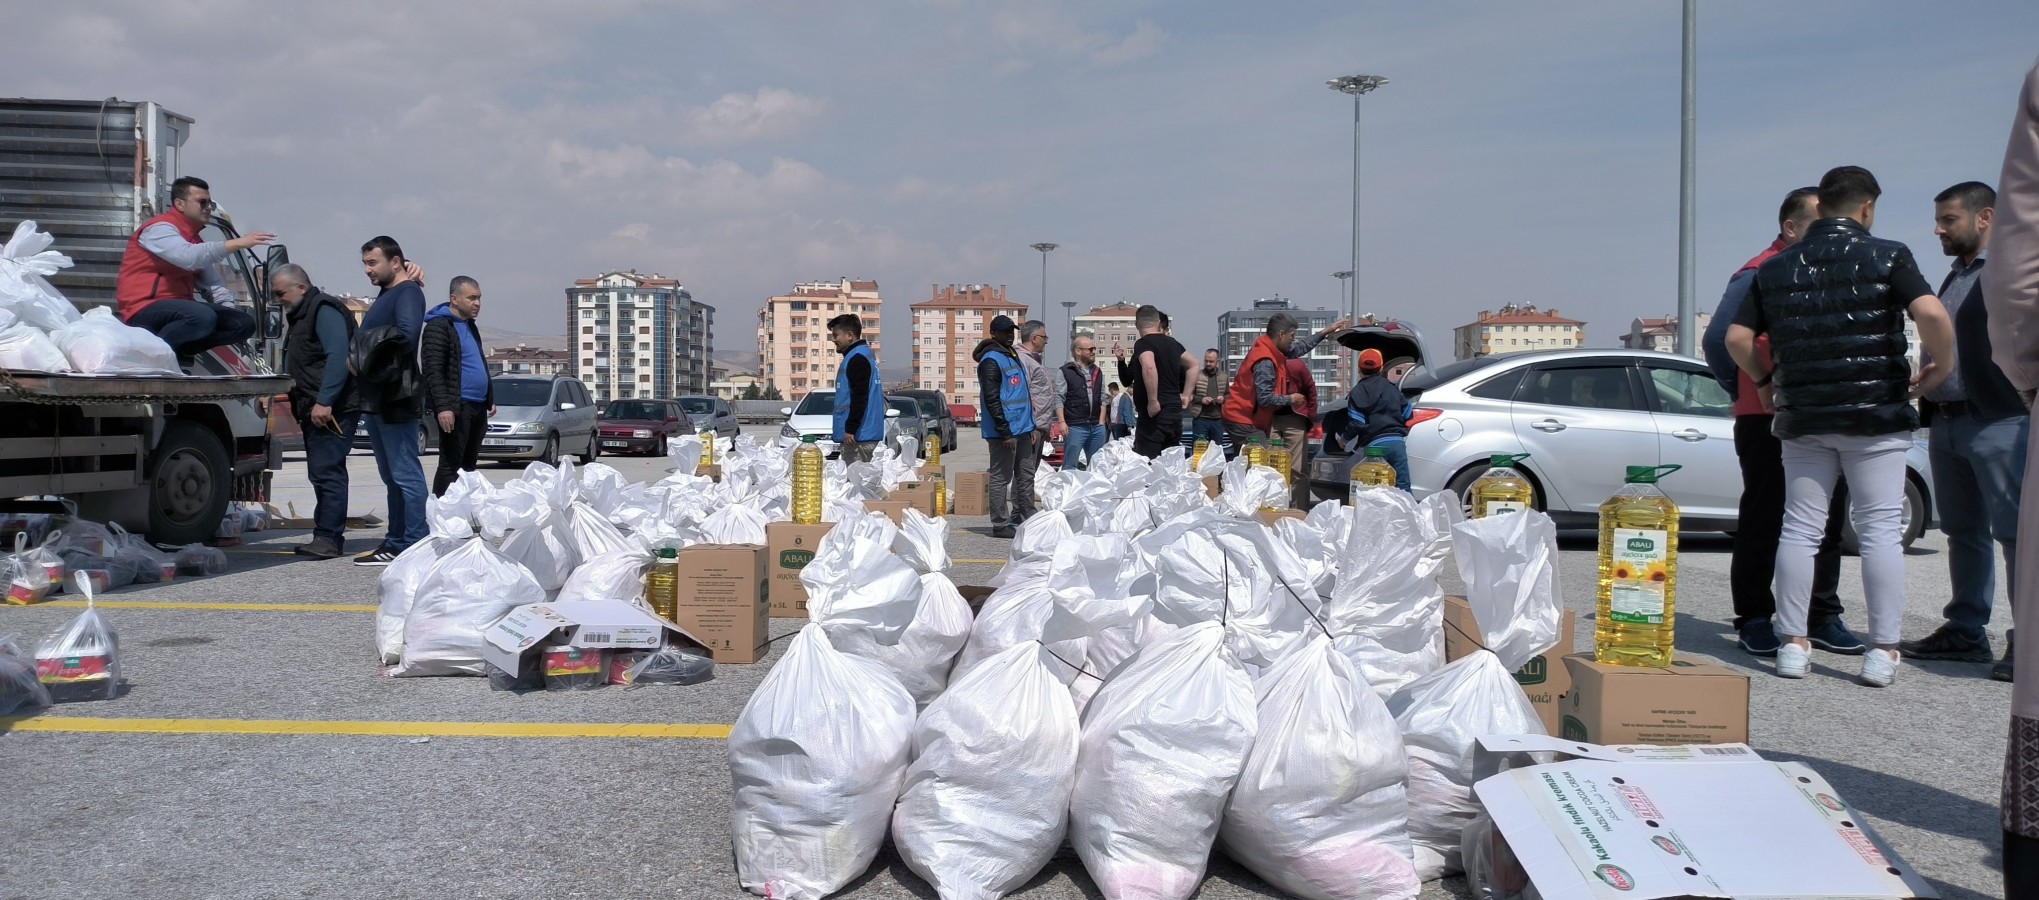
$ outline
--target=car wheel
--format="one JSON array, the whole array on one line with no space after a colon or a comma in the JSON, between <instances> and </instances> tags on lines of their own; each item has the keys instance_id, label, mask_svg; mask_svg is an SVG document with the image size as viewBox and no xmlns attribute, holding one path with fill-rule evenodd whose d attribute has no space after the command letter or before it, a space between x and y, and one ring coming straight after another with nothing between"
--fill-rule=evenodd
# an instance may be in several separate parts
<instances>
[{"instance_id":1,"label":"car wheel","mask_svg":"<svg viewBox=\"0 0 2039 900\"><path fill-rule=\"evenodd\" d=\"M668 439L663 436L658 438L653 455L658 458L665 458L668 454Z\"/></svg>"},{"instance_id":2,"label":"car wheel","mask_svg":"<svg viewBox=\"0 0 2039 900\"><path fill-rule=\"evenodd\" d=\"M1925 496L1917 481L1907 475L1901 510L1901 546L1908 550L1917 539L1923 536L1926 527ZM1861 549L1860 538L1855 529L1852 517L1852 494L1848 512L1844 520L1840 543L1840 551L1846 555L1859 555Z\"/></svg>"},{"instance_id":3,"label":"car wheel","mask_svg":"<svg viewBox=\"0 0 2039 900\"><path fill-rule=\"evenodd\" d=\"M149 479L148 538L157 543L179 545L204 542L214 536L232 498L232 482L229 457L225 445L213 431L192 421L170 422L151 457L154 469Z\"/></svg>"},{"instance_id":4,"label":"car wheel","mask_svg":"<svg viewBox=\"0 0 2039 900\"><path fill-rule=\"evenodd\" d=\"M548 435L546 443L541 450L537 460L551 466L557 466L559 462L559 444L558 435Z\"/></svg>"},{"instance_id":5,"label":"car wheel","mask_svg":"<svg viewBox=\"0 0 2039 900\"><path fill-rule=\"evenodd\" d=\"M1480 463L1463 470L1450 481L1447 488L1452 494L1460 499L1462 514L1470 519L1472 512L1471 487L1491 466L1485 463ZM1536 480L1525 471L1523 474L1532 487L1532 508L1541 511L1546 510L1540 487Z\"/></svg>"},{"instance_id":6,"label":"car wheel","mask_svg":"<svg viewBox=\"0 0 2039 900\"><path fill-rule=\"evenodd\" d=\"M594 433L590 433L587 440L585 451L578 456L583 465L595 462L599 453L598 441Z\"/></svg>"}]
</instances>

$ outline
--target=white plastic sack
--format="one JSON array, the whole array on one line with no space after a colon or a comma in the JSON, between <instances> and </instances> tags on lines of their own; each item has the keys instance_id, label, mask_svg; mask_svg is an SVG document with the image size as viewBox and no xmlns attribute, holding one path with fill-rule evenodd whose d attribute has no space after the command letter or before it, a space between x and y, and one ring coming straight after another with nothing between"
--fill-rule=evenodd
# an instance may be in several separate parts
<instances>
[{"instance_id":1,"label":"white plastic sack","mask_svg":"<svg viewBox=\"0 0 2039 900\"><path fill-rule=\"evenodd\" d=\"M1097 693L1084 717L1070 818L1070 841L1107 900L1185 900L1198 892L1225 804L1240 775L1258 723L1253 694L1246 672L1225 646L1223 627L1213 621L1183 629L1164 641L1144 648Z\"/></svg>"},{"instance_id":2,"label":"white plastic sack","mask_svg":"<svg viewBox=\"0 0 2039 900\"><path fill-rule=\"evenodd\" d=\"M920 576L917 607L911 620L892 645L853 641L844 649L877 663L895 676L914 698L918 708L925 709L947 686L955 658L968 640L974 621L972 610L946 574L937 572Z\"/></svg>"},{"instance_id":3,"label":"white plastic sack","mask_svg":"<svg viewBox=\"0 0 2039 900\"><path fill-rule=\"evenodd\" d=\"M1326 620L1342 651L1361 651L1347 656L1382 697L1443 665L1443 592L1435 576L1450 551L1450 516L1455 515L1457 499L1441 492L1418 504L1403 491L1358 491L1354 497L1340 570L1330 600L1323 605Z\"/></svg>"},{"instance_id":4,"label":"white plastic sack","mask_svg":"<svg viewBox=\"0 0 2039 900\"><path fill-rule=\"evenodd\" d=\"M1419 877L1426 881L1462 871L1461 834L1481 808L1473 794L1475 741L1482 735L1545 734L1540 717L1506 666L1492 653L1481 649L1402 687L1388 702L1401 731L1409 761L1408 797L1410 806L1409 828Z\"/></svg>"},{"instance_id":5,"label":"white plastic sack","mask_svg":"<svg viewBox=\"0 0 2039 900\"><path fill-rule=\"evenodd\" d=\"M595 557L582 562L559 590L557 602L566 602L602 600L619 600L643 607L646 575L654 560L645 552L620 552Z\"/></svg>"},{"instance_id":6,"label":"white plastic sack","mask_svg":"<svg viewBox=\"0 0 2039 900\"><path fill-rule=\"evenodd\" d=\"M11 370L56 373L74 371L69 360L41 329L21 321L12 313L0 307L0 367Z\"/></svg>"},{"instance_id":7,"label":"white plastic sack","mask_svg":"<svg viewBox=\"0 0 2039 900\"><path fill-rule=\"evenodd\" d=\"M837 523L820 542L800 577L808 595L809 620L823 626L839 650L867 655L872 644L896 644L917 610L920 590L918 575L891 552L897 529L882 515L868 514Z\"/></svg>"},{"instance_id":8,"label":"white plastic sack","mask_svg":"<svg viewBox=\"0 0 2039 900\"><path fill-rule=\"evenodd\" d=\"M1056 546L1073 536L1073 530L1066 515L1060 511L1044 509L1028 518L1019 525L1010 546L1011 559L1019 560L1035 556L1051 556Z\"/></svg>"},{"instance_id":9,"label":"white plastic sack","mask_svg":"<svg viewBox=\"0 0 2039 900\"><path fill-rule=\"evenodd\" d=\"M482 658L485 630L517 606L543 602L546 594L528 570L480 540L469 540L444 555L424 578L405 619L401 662L390 674L397 676L486 675Z\"/></svg>"},{"instance_id":10,"label":"white plastic sack","mask_svg":"<svg viewBox=\"0 0 2039 900\"><path fill-rule=\"evenodd\" d=\"M580 556L571 537L564 515L552 509L541 509L533 523L516 529L502 542L501 551L504 556L524 567L545 592L559 591L580 563Z\"/></svg>"},{"instance_id":11,"label":"white plastic sack","mask_svg":"<svg viewBox=\"0 0 2039 900\"><path fill-rule=\"evenodd\" d=\"M893 840L906 866L933 885L942 900L987 900L1004 896L1030 881L1054 855L1066 832L1078 752L1079 725L1064 684L1051 672L1052 660L1038 644L1011 647L953 685L921 715L913 731L913 758L892 821Z\"/></svg>"},{"instance_id":12,"label":"white plastic sack","mask_svg":"<svg viewBox=\"0 0 2039 900\"><path fill-rule=\"evenodd\" d=\"M955 660L950 676L951 680L960 680L981 664L1015 646L1043 640L1044 628L1054 608L1054 596L1040 579L1001 586L983 602L974 620L969 638ZM1055 659L1055 673L1060 680L1071 683L1087 655L1088 641L1081 638L1046 642L1045 647Z\"/></svg>"},{"instance_id":13,"label":"white plastic sack","mask_svg":"<svg viewBox=\"0 0 2039 900\"><path fill-rule=\"evenodd\" d=\"M1467 600L1482 633L1482 643L1498 657L1503 667L1513 672L1558 642L1563 612L1557 589L1556 562L1559 557L1555 525L1546 513L1530 510L1466 521L1453 527L1453 541L1458 571L1467 588Z\"/></svg>"},{"instance_id":14,"label":"white plastic sack","mask_svg":"<svg viewBox=\"0 0 2039 900\"><path fill-rule=\"evenodd\" d=\"M743 544L765 544L767 540L765 529L767 521L763 514L751 506L739 504L724 505L710 514L702 521L699 531L701 543L720 545Z\"/></svg>"},{"instance_id":15,"label":"white plastic sack","mask_svg":"<svg viewBox=\"0 0 2039 900\"><path fill-rule=\"evenodd\" d=\"M1226 465L1221 478L1222 490L1214 505L1229 516L1242 519L1257 519L1260 509L1287 509L1292 495L1291 487L1282 473L1269 467L1248 465L1243 454Z\"/></svg>"},{"instance_id":16,"label":"white plastic sack","mask_svg":"<svg viewBox=\"0 0 2039 900\"><path fill-rule=\"evenodd\" d=\"M21 322L48 331L56 330L81 318L77 308L47 281L47 277L73 265L73 260L64 254L48 249L54 242L54 236L39 230L35 220L21 220L0 252L0 308L12 312Z\"/></svg>"},{"instance_id":17,"label":"white plastic sack","mask_svg":"<svg viewBox=\"0 0 2039 900\"><path fill-rule=\"evenodd\" d=\"M566 530L572 541L577 559L587 559L607 554L643 551L643 545L626 537L600 513L586 503L577 501L565 509Z\"/></svg>"},{"instance_id":18,"label":"white plastic sack","mask_svg":"<svg viewBox=\"0 0 2039 900\"><path fill-rule=\"evenodd\" d=\"M835 651L822 627L810 623L800 631L746 704L728 739L733 786L732 836L740 882L747 891L778 900L821 900L863 874L877 854L885 838L908 765L915 714L914 701L895 679L872 663Z\"/></svg>"},{"instance_id":19,"label":"white plastic sack","mask_svg":"<svg viewBox=\"0 0 2039 900\"><path fill-rule=\"evenodd\" d=\"M1420 891L1408 834L1407 762L1399 729L1383 702L1321 635L1262 674L1257 684L1258 732L1227 806L1218 841L1228 855L1290 895L1309 900L1345 900L1349 898L1414 898Z\"/></svg>"},{"instance_id":20,"label":"white plastic sack","mask_svg":"<svg viewBox=\"0 0 2039 900\"><path fill-rule=\"evenodd\" d=\"M949 533L949 520L945 517L930 517L913 508L908 508L905 512L893 544L894 551L902 560L922 574L948 571L951 563L947 547Z\"/></svg>"},{"instance_id":21,"label":"white plastic sack","mask_svg":"<svg viewBox=\"0 0 2039 900\"><path fill-rule=\"evenodd\" d=\"M62 351L77 372L89 374L146 375L182 375L172 348L152 332L122 323L108 307L96 307L75 321L51 332L51 341Z\"/></svg>"}]
</instances>

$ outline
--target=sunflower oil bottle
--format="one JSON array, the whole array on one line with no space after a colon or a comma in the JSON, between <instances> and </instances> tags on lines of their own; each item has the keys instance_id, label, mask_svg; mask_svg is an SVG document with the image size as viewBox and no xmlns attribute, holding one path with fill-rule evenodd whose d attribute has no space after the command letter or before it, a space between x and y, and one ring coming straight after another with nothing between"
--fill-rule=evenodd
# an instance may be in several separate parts
<instances>
[{"instance_id":1,"label":"sunflower oil bottle","mask_svg":"<svg viewBox=\"0 0 2039 900\"><path fill-rule=\"evenodd\" d=\"M934 480L933 491L935 515L938 517L947 515L948 511L947 498L947 484L945 475L937 475Z\"/></svg>"},{"instance_id":2,"label":"sunflower oil bottle","mask_svg":"<svg viewBox=\"0 0 2039 900\"><path fill-rule=\"evenodd\" d=\"M1677 547L1680 511L1675 503L1656 485L1659 478L1680 466L1628 466L1625 486L1601 505L1595 660L1607 664L1656 667L1670 667L1674 652Z\"/></svg>"},{"instance_id":3,"label":"sunflower oil bottle","mask_svg":"<svg viewBox=\"0 0 2039 900\"><path fill-rule=\"evenodd\" d=\"M1266 447L1262 438L1256 436L1251 438L1244 452L1250 467L1266 465L1265 458Z\"/></svg>"},{"instance_id":4,"label":"sunflower oil bottle","mask_svg":"<svg viewBox=\"0 0 2039 900\"><path fill-rule=\"evenodd\" d=\"M935 466L940 465L942 446L942 440L939 433L929 435L931 439L924 449L922 465L929 466Z\"/></svg>"},{"instance_id":5,"label":"sunflower oil bottle","mask_svg":"<svg viewBox=\"0 0 2039 900\"><path fill-rule=\"evenodd\" d=\"M800 524L820 524L823 512L823 482L824 460L815 435L805 436L793 454L793 470L792 501L794 522Z\"/></svg>"},{"instance_id":6,"label":"sunflower oil bottle","mask_svg":"<svg viewBox=\"0 0 2039 900\"><path fill-rule=\"evenodd\" d=\"M1209 438L1199 437L1194 442L1192 455L1191 468L1193 470L1197 469L1203 456L1209 447L1210 443Z\"/></svg>"},{"instance_id":7,"label":"sunflower oil bottle","mask_svg":"<svg viewBox=\"0 0 2039 900\"><path fill-rule=\"evenodd\" d=\"M1290 452L1283 438L1275 437L1266 453L1266 465L1279 471L1283 476L1285 484L1292 486L1292 476Z\"/></svg>"},{"instance_id":8,"label":"sunflower oil bottle","mask_svg":"<svg viewBox=\"0 0 2039 900\"><path fill-rule=\"evenodd\" d=\"M1490 469L1473 482L1469 491L1470 518L1479 518L1531 509L1535 493L1528 480L1515 469L1515 465L1530 454L1493 454L1490 461Z\"/></svg>"},{"instance_id":9,"label":"sunflower oil bottle","mask_svg":"<svg viewBox=\"0 0 2039 900\"><path fill-rule=\"evenodd\" d=\"M645 602L659 616L669 621L677 619L678 575L677 549L664 547L659 551L656 564L646 579Z\"/></svg>"},{"instance_id":10,"label":"sunflower oil bottle","mask_svg":"<svg viewBox=\"0 0 2039 900\"><path fill-rule=\"evenodd\" d=\"M1353 467L1351 474L1351 484L1354 491L1374 488L1398 488L1398 475L1392 464L1386 460L1385 447L1366 447L1362 461Z\"/></svg>"},{"instance_id":11,"label":"sunflower oil bottle","mask_svg":"<svg viewBox=\"0 0 2039 900\"><path fill-rule=\"evenodd\" d=\"M697 474L715 464L716 434L711 431L699 434L702 438L702 451L697 466Z\"/></svg>"}]
</instances>

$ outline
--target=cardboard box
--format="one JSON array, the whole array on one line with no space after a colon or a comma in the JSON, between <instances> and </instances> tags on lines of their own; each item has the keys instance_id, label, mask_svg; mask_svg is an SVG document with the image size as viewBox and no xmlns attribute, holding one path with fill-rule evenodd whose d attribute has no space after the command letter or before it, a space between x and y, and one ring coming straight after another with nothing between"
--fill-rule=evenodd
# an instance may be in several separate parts
<instances>
[{"instance_id":1,"label":"cardboard box","mask_svg":"<svg viewBox=\"0 0 2039 900\"><path fill-rule=\"evenodd\" d=\"M1290 509L1270 510L1264 510L1259 511L1259 516L1263 523L1272 529L1277 521L1284 519L1293 519L1300 520L1306 518L1306 511Z\"/></svg>"},{"instance_id":2,"label":"cardboard box","mask_svg":"<svg viewBox=\"0 0 2039 900\"><path fill-rule=\"evenodd\" d=\"M903 524L905 510L913 506L913 501L901 499L890 499L882 501L867 501L864 505L868 511L880 513L886 516L896 525Z\"/></svg>"},{"instance_id":3,"label":"cardboard box","mask_svg":"<svg viewBox=\"0 0 2039 900\"><path fill-rule=\"evenodd\" d=\"M711 464L713 465L697 466L696 474L701 477L705 477L717 482L721 480L722 470L720 464Z\"/></svg>"},{"instance_id":4,"label":"cardboard box","mask_svg":"<svg viewBox=\"0 0 2039 900\"><path fill-rule=\"evenodd\" d=\"M957 585L957 590L974 612L980 609L983 603L997 590L993 587L980 585Z\"/></svg>"},{"instance_id":5,"label":"cardboard box","mask_svg":"<svg viewBox=\"0 0 2039 900\"><path fill-rule=\"evenodd\" d=\"M1566 609L1562 617L1558 639L1552 648L1526 664L1513 675L1536 709L1547 733L1553 735L1560 735L1564 701L1572 685L1570 670L1563 660L1575 651L1576 613ZM1445 600L1444 617L1445 653L1447 662L1454 661L1486 647L1466 597L1448 596Z\"/></svg>"},{"instance_id":6,"label":"cardboard box","mask_svg":"<svg viewBox=\"0 0 2039 900\"><path fill-rule=\"evenodd\" d=\"M619 648L658 649L671 640L704 647L706 643L687 631L625 600L599 600L541 603L516 607L484 633L483 659L505 672L518 673L522 656L543 644L588 649Z\"/></svg>"},{"instance_id":7,"label":"cardboard box","mask_svg":"<svg viewBox=\"0 0 2039 900\"><path fill-rule=\"evenodd\" d=\"M1741 743L1748 740L1750 684L1747 675L1699 658L1677 658L1669 668L1606 665L1595 662L1591 654L1579 654L1564 658L1572 681L1559 733L1564 739L1602 743L1672 745Z\"/></svg>"},{"instance_id":8,"label":"cardboard box","mask_svg":"<svg viewBox=\"0 0 2039 900\"><path fill-rule=\"evenodd\" d=\"M758 545L698 545L679 550L680 573L677 624L703 641L716 663L748 664L759 660L770 640L767 573L765 548Z\"/></svg>"},{"instance_id":9,"label":"cardboard box","mask_svg":"<svg viewBox=\"0 0 2039 900\"><path fill-rule=\"evenodd\" d=\"M904 482L888 494L888 501L904 501L909 508L914 508L929 516L939 515L935 508L934 481L925 479L917 482Z\"/></svg>"},{"instance_id":10,"label":"cardboard box","mask_svg":"<svg viewBox=\"0 0 2039 900\"><path fill-rule=\"evenodd\" d=\"M959 472L954 475L951 494L954 516L989 516L988 472Z\"/></svg>"},{"instance_id":11,"label":"cardboard box","mask_svg":"<svg viewBox=\"0 0 2039 900\"><path fill-rule=\"evenodd\" d=\"M1581 745L1549 737L1481 737L1481 752L1554 751L1576 757L1562 762L1511 768L1476 782L1475 794L1493 823L1493 832L1470 836L1487 851L1468 856L1495 860L1485 878L1514 897L1531 886L1541 897L1580 900L1758 897L1846 897L1864 900L1907 900L1937 896L1931 885L1899 857L1816 771L1800 763L1766 761L1745 745L1654 747Z\"/></svg>"},{"instance_id":12,"label":"cardboard box","mask_svg":"<svg viewBox=\"0 0 2039 900\"><path fill-rule=\"evenodd\" d=\"M932 481L946 477L945 465L939 464L930 465L922 464L917 470L920 481Z\"/></svg>"},{"instance_id":13,"label":"cardboard box","mask_svg":"<svg viewBox=\"0 0 2039 900\"><path fill-rule=\"evenodd\" d=\"M1203 476L1202 481L1208 499L1215 499L1221 494L1221 480L1220 476Z\"/></svg>"},{"instance_id":14,"label":"cardboard box","mask_svg":"<svg viewBox=\"0 0 2039 900\"><path fill-rule=\"evenodd\" d=\"M769 615L774 618L807 619L807 592L799 577L800 573L811 560L818 545L834 525L830 523L807 525L786 522L774 522L767 525L766 567L769 574L768 595Z\"/></svg>"}]
</instances>

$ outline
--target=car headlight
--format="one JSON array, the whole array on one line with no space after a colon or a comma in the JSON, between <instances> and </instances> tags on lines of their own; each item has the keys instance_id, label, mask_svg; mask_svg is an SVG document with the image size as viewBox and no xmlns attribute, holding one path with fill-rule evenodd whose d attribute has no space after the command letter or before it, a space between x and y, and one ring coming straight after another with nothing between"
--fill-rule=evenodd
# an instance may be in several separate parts
<instances>
[{"instance_id":1,"label":"car headlight","mask_svg":"<svg viewBox=\"0 0 2039 900\"><path fill-rule=\"evenodd\" d=\"M798 440L801 436L799 431L789 424L782 426L781 436Z\"/></svg>"},{"instance_id":2,"label":"car headlight","mask_svg":"<svg viewBox=\"0 0 2039 900\"><path fill-rule=\"evenodd\" d=\"M637 429L633 431L633 437L643 439L652 437L652 432L648 429Z\"/></svg>"},{"instance_id":3,"label":"car headlight","mask_svg":"<svg viewBox=\"0 0 2039 900\"><path fill-rule=\"evenodd\" d=\"M547 430L547 426L541 422L527 422L516 425L512 430L512 434L529 435L544 434Z\"/></svg>"}]
</instances>

